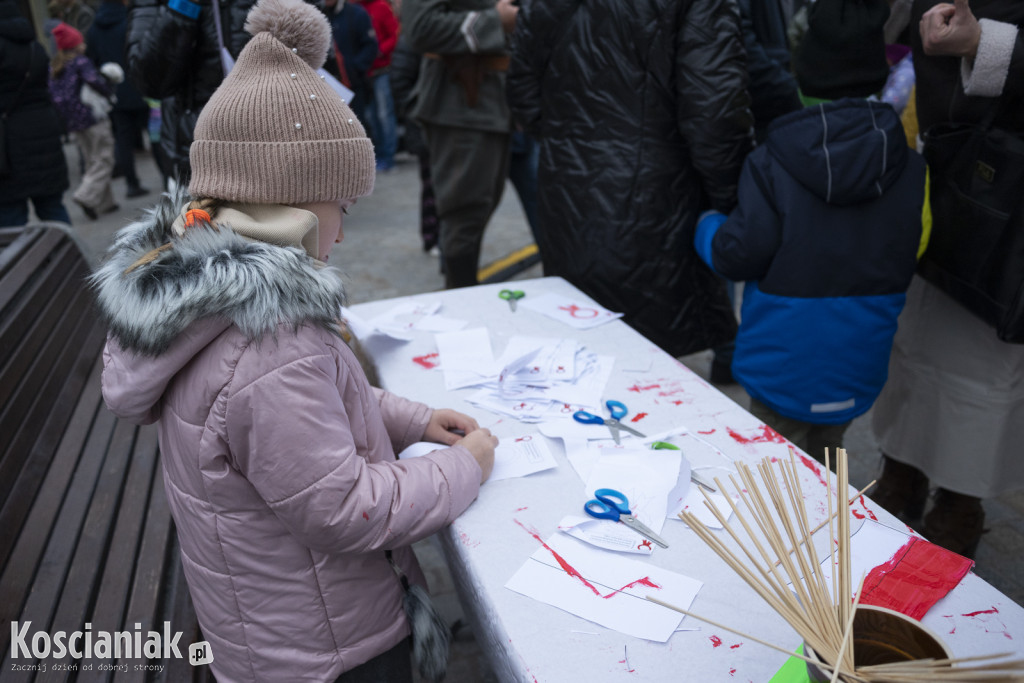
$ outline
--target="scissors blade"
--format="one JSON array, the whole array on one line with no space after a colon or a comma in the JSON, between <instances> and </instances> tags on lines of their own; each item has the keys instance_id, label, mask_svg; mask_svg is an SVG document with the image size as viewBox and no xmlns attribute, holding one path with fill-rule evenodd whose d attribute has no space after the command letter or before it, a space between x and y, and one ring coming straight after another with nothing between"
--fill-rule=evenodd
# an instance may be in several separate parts
<instances>
[{"instance_id":1,"label":"scissors blade","mask_svg":"<svg viewBox=\"0 0 1024 683\"><path fill-rule=\"evenodd\" d=\"M620 515L620 521L647 538L664 548L668 548L668 544L658 535L652 530L634 517L633 515Z\"/></svg>"},{"instance_id":2,"label":"scissors blade","mask_svg":"<svg viewBox=\"0 0 1024 683\"><path fill-rule=\"evenodd\" d=\"M621 428L638 437L642 438L646 438L646 435L642 434L637 430L631 427L626 424L619 422L620 429Z\"/></svg>"},{"instance_id":3,"label":"scissors blade","mask_svg":"<svg viewBox=\"0 0 1024 683\"><path fill-rule=\"evenodd\" d=\"M717 490L708 479L695 470L691 470L691 481L713 493Z\"/></svg>"},{"instance_id":4,"label":"scissors blade","mask_svg":"<svg viewBox=\"0 0 1024 683\"><path fill-rule=\"evenodd\" d=\"M605 424L607 425L616 445L620 445L620 435L619 428L620 426L618 422L613 420L606 420Z\"/></svg>"},{"instance_id":5,"label":"scissors blade","mask_svg":"<svg viewBox=\"0 0 1024 683\"><path fill-rule=\"evenodd\" d=\"M509 305L512 312L516 312L517 308L517 297L511 296L508 300Z\"/></svg>"}]
</instances>

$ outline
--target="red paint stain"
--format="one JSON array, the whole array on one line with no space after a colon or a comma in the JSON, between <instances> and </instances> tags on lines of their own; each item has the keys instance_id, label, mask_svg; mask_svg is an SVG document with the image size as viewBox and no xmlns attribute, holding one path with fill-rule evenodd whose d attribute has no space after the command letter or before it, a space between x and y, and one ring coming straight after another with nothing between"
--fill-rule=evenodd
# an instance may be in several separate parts
<instances>
[{"instance_id":1,"label":"red paint stain","mask_svg":"<svg viewBox=\"0 0 1024 683\"><path fill-rule=\"evenodd\" d=\"M656 395L663 397L673 396L678 394L685 393L685 390L681 388L674 389L665 391L661 391Z\"/></svg>"},{"instance_id":2,"label":"red paint stain","mask_svg":"<svg viewBox=\"0 0 1024 683\"><path fill-rule=\"evenodd\" d=\"M685 402L682 400L675 400L674 399L673 404L677 406L682 405L684 405Z\"/></svg>"},{"instance_id":3,"label":"red paint stain","mask_svg":"<svg viewBox=\"0 0 1024 683\"><path fill-rule=\"evenodd\" d=\"M528 528L517 519L513 519L514 522L526 531L538 541L545 549L549 551L554 558L566 573L570 576L576 578L591 590L596 596L608 599L617 594L627 589L637 585L641 585L657 589L662 588L647 577L642 578L632 582L612 591L606 595L602 595L596 587L588 581L560 555L545 542L536 530Z\"/></svg>"},{"instance_id":4,"label":"red paint stain","mask_svg":"<svg viewBox=\"0 0 1024 683\"><path fill-rule=\"evenodd\" d=\"M760 432L750 437L746 437L740 434L728 426L727 431L732 438L740 444L767 443L786 443L785 438L780 434L765 423L761 428Z\"/></svg>"},{"instance_id":5,"label":"red paint stain","mask_svg":"<svg viewBox=\"0 0 1024 683\"><path fill-rule=\"evenodd\" d=\"M738 643L731 646L730 645L730 649L736 649L742 646L744 644L742 643Z\"/></svg>"},{"instance_id":6,"label":"red paint stain","mask_svg":"<svg viewBox=\"0 0 1024 683\"><path fill-rule=\"evenodd\" d=\"M635 423L640 421L648 416L648 413L644 412L642 412L631 418L631 422Z\"/></svg>"},{"instance_id":7,"label":"red paint stain","mask_svg":"<svg viewBox=\"0 0 1024 683\"><path fill-rule=\"evenodd\" d=\"M804 455L800 455L801 462L816 475L822 485L827 487L827 480L823 475L821 466L814 460Z\"/></svg>"},{"instance_id":8,"label":"red paint stain","mask_svg":"<svg viewBox=\"0 0 1024 683\"><path fill-rule=\"evenodd\" d=\"M864 514L859 512L855 509L851 508L851 513L856 519L860 519L862 520L866 518Z\"/></svg>"},{"instance_id":9,"label":"red paint stain","mask_svg":"<svg viewBox=\"0 0 1024 683\"><path fill-rule=\"evenodd\" d=\"M644 391L648 391L661 388L661 384L655 384L644 386L640 386L637 382L633 386L628 388L627 391L632 391L636 393L640 393Z\"/></svg>"},{"instance_id":10,"label":"red paint stain","mask_svg":"<svg viewBox=\"0 0 1024 683\"><path fill-rule=\"evenodd\" d=\"M630 588L641 585L660 590L661 586L660 586L651 581L649 577L643 577L624 586L606 595L602 596L604 599L608 599L618 593Z\"/></svg>"},{"instance_id":11,"label":"red paint stain","mask_svg":"<svg viewBox=\"0 0 1024 683\"><path fill-rule=\"evenodd\" d=\"M718 635L712 635L709 639L715 649L723 644L721 639Z\"/></svg>"},{"instance_id":12,"label":"red paint stain","mask_svg":"<svg viewBox=\"0 0 1024 683\"><path fill-rule=\"evenodd\" d=\"M459 536L462 543L466 546L471 548L475 548L479 546L481 542L472 540L467 534L463 532Z\"/></svg>"},{"instance_id":13,"label":"red paint stain","mask_svg":"<svg viewBox=\"0 0 1024 683\"><path fill-rule=\"evenodd\" d=\"M536 530L529 529L518 520L513 518L514 522L526 531L538 541L543 547L549 551L554 558L568 575L578 579L596 595L600 596L600 592L566 561L544 541Z\"/></svg>"},{"instance_id":14,"label":"red paint stain","mask_svg":"<svg viewBox=\"0 0 1024 683\"><path fill-rule=\"evenodd\" d=\"M432 369L438 367L439 363L438 359L440 354L437 352L432 353L421 356L413 357L412 361L417 364L427 369Z\"/></svg>"},{"instance_id":15,"label":"red paint stain","mask_svg":"<svg viewBox=\"0 0 1024 683\"><path fill-rule=\"evenodd\" d=\"M636 547L639 549L645 548L645 547L650 549L653 550L653 547L652 542L646 539L643 539L639 545Z\"/></svg>"},{"instance_id":16,"label":"red paint stain","mask_svg":"<svg viewBox=\"0 0 1024 683\"><path fill-rule=\"evenodd\" d=\"M736 670L737 669L733 668L729 670L729 672L730 676L734 676Z\"/></svg>"},{"instance_id":17,"label":"red paint stain","mask_svg":"<svg viewBox=\"0 0 1024 683\"><path fill-rule=\"evenodd\" d=\"M711 429L706 431L702 431L698 430L698 433L704 435L708 435L712 434L716 432L716 429Z\"/></svg>"},{"instance_id":18,"label":"red paint stain","mask_svg":"<svg viewBox=\"0 0 1024 683\"><path fill-rule=\"evenodd\" d=\"M362 517L366 520L368 521L369 520L369 516L367 512L364 511L362 514Z\"/></svg>"},{"instance_id":19,"label":"red paint stain","mask_svg":"<svg viewBox=\"0 0 1024 683\"><path fill-rule=\"evenodd\" d=\"M973 565L972 561L921 539L912 536L888 561L872 569L864 580L861 603L893 609L915 619L921 619L933 605L957 585Z\"/></svg>"},{"instance_id":20,"label":"red paint stain","mask_svg":"<svg viewBox=\"0 0 1024 683\"><path fill-rule=\"evenodd\" d=\"M516 509L516 512L527 510L529 508L524 506Z\"/></svg>"},{"instance_id":21,"label":"red paint stain","mask_svg":"<svg viewBox=\"0 0 1024 683\"><path fill-rule=\"evenodd\" d=\"M991 609L985 610L981 610L969 613L962 614L962 616L969 617L975 617L981 614L995 614L999 613L998 609L994 605Z\"/></svg>"},{"instance_id":22,"label":"red paint stain","mask_svg":"<svg viewBox=\"0 0 1024 683\"><path fill-rule=\"evenodd\" d=\"M865 512L870 519L877 521L876 515L867 507L864 496L862 494L859 498L859 501L862 507L864 508Z\"/></svg>"}]
</instances>

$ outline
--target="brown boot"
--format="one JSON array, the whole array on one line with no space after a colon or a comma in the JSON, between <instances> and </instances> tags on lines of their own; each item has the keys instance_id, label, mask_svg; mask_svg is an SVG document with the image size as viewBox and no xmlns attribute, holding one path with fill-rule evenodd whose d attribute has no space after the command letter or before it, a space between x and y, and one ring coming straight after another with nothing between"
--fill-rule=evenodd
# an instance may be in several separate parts
<instances>
[{"instance_id":1,"label":"brown boot","mask_svg":"<svg viewBox=\"0 0 1024 683\"><path fill-rule=\"evenodd\" d=\"M927 501L929 484L927 476L920 470L882 454L883 470L875 488L868 493L871 499L911 526L915 526L923 513Z\"/></svg>"},{"instance_id":2,"label":"brown boot","mask_svg":"<svg viewBox=\"0 0 1024 683\"><path fill-rule=\"evenodd\" d=\"M957 493L939 487L935 494L933 507L924 518L921 533L930 541L947 549L964 556L973 559L982 534L985 514L980 498Z\"/></svg>"}]
</instances>

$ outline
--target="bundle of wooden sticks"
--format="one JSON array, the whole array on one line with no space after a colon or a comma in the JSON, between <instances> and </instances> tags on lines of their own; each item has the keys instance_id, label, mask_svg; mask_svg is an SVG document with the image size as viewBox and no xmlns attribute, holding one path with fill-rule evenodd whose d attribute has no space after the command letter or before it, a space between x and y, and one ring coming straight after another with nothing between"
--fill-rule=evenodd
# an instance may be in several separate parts
<instances>
[{"instance_id":1,"label":"bundle of wooden sticks","mask_svg":"<svg viewBox=\"0 0 1024 683\"><path fill-rule=\"evenodd\" d=\"M758 479L747 464L736 463L740 482L729 476L742 505L725 493L733 515L747 537L745 541L726 515L705 492L706 504L738 548L738 552L688 511L678 516L791 625L818 659L802 655L654 598L647 599L772 648L806 660L837 681L865 683L943 681L1019 681L1024 679L1024 659L1009 660L1013 653L943 659L924 659L856 667L853 636L853 621L860 601L863 576L855 591L851 571L850 518L845 494L849 490L847 453L838 448L835 491L826 452L830 546L831 581L828 585L812 536L795 458L773 462L766 458L757 465ZM726 492L726 487L716 478L719 491Z\"/></svg>"}]
</instances>

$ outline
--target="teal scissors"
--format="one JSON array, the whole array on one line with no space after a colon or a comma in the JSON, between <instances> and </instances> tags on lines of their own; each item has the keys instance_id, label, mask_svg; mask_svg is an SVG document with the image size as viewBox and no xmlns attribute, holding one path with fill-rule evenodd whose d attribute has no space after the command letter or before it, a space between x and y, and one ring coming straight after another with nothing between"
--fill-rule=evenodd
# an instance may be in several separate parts
<instances>
[{"instance_id":1,"label":"teal scissors","mask_svg":"<svg viewBox=\"0 0 1024 683\"><path fill-rule=\"evenodd\" d=\"M669 546L662 538L632 515L627 497L616 489L602 488L594 492L595 498L588 501L584 506L586 513L593 517L600 519L606 519L622 523L665 549Z\"/></svg>"},{"instance_id":2,"label":"teal scissors","mask_svg":"<svg viewBox=\"0 0 1024 683\"><path fill-rule=\"evenodd\" d=\"M606 405L611 415L611 419L606 419L583 410L577 411L573 414L573 418L578 422L586 424L602 424L607 426L616 444L620 444L620 430L625 430L638 437L645 438L643 434L619 421L629 412L624 404L615 400L607 400Z\"/></svg>"},{"instance_id":3,"label":"teal scissors","mask_svg":"<svg viewBox=\"0 0 1024 683\"><path fill-rule=\"evenodd\" d=\"M511 311L514 312L517 310L517 301L525 296L524 292L520 290L515 290L503 289L498 294L499 298L506 300L509 304Z\"/></svg>"}]
</instances>

